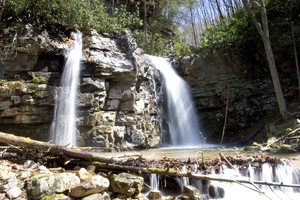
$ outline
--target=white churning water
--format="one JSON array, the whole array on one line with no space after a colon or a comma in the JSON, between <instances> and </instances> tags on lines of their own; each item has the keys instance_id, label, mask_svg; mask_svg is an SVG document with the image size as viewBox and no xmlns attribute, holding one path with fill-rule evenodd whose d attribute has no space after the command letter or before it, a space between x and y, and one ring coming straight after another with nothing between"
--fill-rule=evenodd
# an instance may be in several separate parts
<instances>
[{"instance_id":1,"label":"white churning water","mask_svg":"<svg viewBox=\"0 0 300 200\"><path fill-rule=\"evenodd\" d=\"M255 199L264 200L300 200L300 191L299 187L272 186L268 185L262 185L254 183L252 184L239 182L240 180L244 180L248 182L253 182L258 181L271 184L274 183L292 186L299 186L300 182L300 172L287 164L276 164L264 163L258 170L250 166L242 172L234 169L229 169L225 165L219 174L212 172L211 177L222 178L224 179L237 180L236 182L229 182L209 181L210 189L207 189L207 182L203 182L200 180L191 181L187 178L180 177L174 178L182 190L185 185L191 185L202 191L204 199L217 200L257 200ZM164 194L163 188L157 188L159 179L164 177L155 175L151 175L151 180L150 184L152 188L159 189L162 194Z\"/></svg>"},{"instance_id":2,"label":"white churning water","mask_svg":"<svg viewBox=\"0 0 300 200\"><path fill-rule=\"evenodd\" d=\"M256 199L265 200L296 200L300 199L300 193L299 188L285 187L251 184L233 183L212 181L211 184L215 186L215 194L220 198L209 198L211 199L234 200L252 200ZM296 184L299 185L300 183L299 179L300 175L299 170L295 170L290 166L286 164L276 164L264 163L260 169L254 169L253 167L249 166L247 170L247 174L243 175L239 172L232 169L224 168L221 174L215 175L218 177L249 180L266 182L271 183L280 183L290 185ZM218 194L218 188L222 188L224 191L223 195Z\"/></svg>"},{"instance_id":3,"label":"white churning water","mask_svg":"<svg viewBox=\"0 0 300 200\"><path fill-rule=\"evenodd\" d=\"M82 54L82 33L79 32L75 34L75 41L70 52L65 65L61 80L61 86L60 90L56 96L56 102L55 106L54 117L51 127L51 139L53 143L63 145L69 145L76 146L76 122L75 124L76 116L76 99L79 79L80 71L80 62Z\"/></svg>"},{"instance_id":4,"label":"white churning water","mask_svg":"<svg viewBox=\"0 0 300 200\"><path fill-rule=\"evenodd\" d=\"M197 113L196 108L191 97L189 88L185 81L179 76L168 61L167 59L160 57L152 56L148 55L157 70L158 69L160 71L164 79L164 84L166 92L167 98L167 121L170 134L171 145L175 147L194 147L202 145L201 135Z\"/></svg>"}]
</instances>

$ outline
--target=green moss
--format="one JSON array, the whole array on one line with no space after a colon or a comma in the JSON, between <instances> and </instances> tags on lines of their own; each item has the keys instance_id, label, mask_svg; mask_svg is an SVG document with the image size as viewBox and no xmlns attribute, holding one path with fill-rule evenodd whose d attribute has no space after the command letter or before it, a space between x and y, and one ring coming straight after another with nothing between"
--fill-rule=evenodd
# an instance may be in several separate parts
<instances>
[{"instance_id":1,"label":"green moss","mask_svg":"<svg viewBox=\"0 0 300 200\"><path fill-rule=\"evenodd\" d=\"M252 146L257 147L261 147L262 145L260 143L254 142L253 141Z\"/></svg>"},{"instance_id":2,"label":"green moss","mask_svg":"<svg viewBox=\"0 0 300 200\"><path fill-rule=\"evenodd\" d=\"M0 86L1 86L7 81L5 79L0 79Z\"/></svg>"},{"instance_id":3,"label":"green moss","mask_svg":"<svg viewBox=\"0 0 300 200\"><path fill-rule=\"evenodd\" d=\"M63 194L53 194L45 196L39 199L44 200L49 200L60 199L64 199L65 197L65 195Z\"/></svg>"},{"instance_id":4,"label":"green moss","mask_svg":"<svg viewBox=\"0 0 300 200\"><path fill-rule=\"evenodd\" d=\"M30 80L26 82L29 83L41 84L46 83L46 80L45 82L41 76L32 76L34 77Z\"/></svg>"}]
</instances>

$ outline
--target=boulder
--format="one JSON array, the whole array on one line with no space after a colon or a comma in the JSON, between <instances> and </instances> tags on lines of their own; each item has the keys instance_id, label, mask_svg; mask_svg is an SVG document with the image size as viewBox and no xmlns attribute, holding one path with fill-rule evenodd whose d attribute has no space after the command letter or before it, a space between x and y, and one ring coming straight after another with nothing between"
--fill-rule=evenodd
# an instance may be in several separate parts
<instances>
[{"instance_id":1,"label":"boulder","mask_svg":"<svg viewBox=\"0 0 300 200\"><path fill-rule=\"evenodd\" d=\"M80 178L75 175L71 173L60 173L56 174L50 173L46 173L48 174L42 174L36 175L32 177L29 179L27 189L28 187L28 194L30 197L35 199L45 197L43 196L51 195L57 193L62 193L65 191L69 190L71 187L80 183Z\"/></svg>"},{"instance_id":2,"label":"boulder","mask_svg":"<svg viewBox=\"0 0 300 200\"><path fill-rule=\"evenodd\" d=\"M12 186L14 187L9 188L6 192L7 197L10 199L15 199L17 198L22 194L22 190L18 187L16 186Z\"/></svg>"},{"instance_id":3,"label":"boulder","mask_svg":"<svg viewBox=\"0 0 300 200\"><path fill-rule=\"evenodd\" d=\"M86 168L81 168L78 173L78 175L81 181L83 181L87 180L93 176L95 175L93 171L92 173L90 170L90 172L85 169Z\"/></svg>"},{"instance_id":4,"label":"boulder","mask_svg":"<svg viewBox=\"0 0 300 200\"><path fill-rule=\"evenodd\" d=\"M151 190L147 196L149 200L156 200L161 199L161 194L159 190Z\"/></svg>"},{"instance_id":5,"label":"boulder","mask_svg":"<svg viewBox=\"0 0 300 200\"><path fill-rule=\"evenodd\" d=\"M85 197L89 195L98 193L102 192L108 188L110 184L108 179L103 177L100 175L95 175L85 180L79 184L76 185L71 187L70 190L70 196L74 197L79 198Z\"/></svg>"},{"instance_id":6,"label":"boulder","mask_svg":"<svg viewBox=\"0 0 300 200\"><path fill-rule=\"evenodd\" d=\"M198 200L202 200L203 198L201 193L196 187L189 185L185 186L184 186L183 190L182 199L187 199Z\"/></svg>"},{"instance_id":7,"label":"boulder","mask_svg":"<svg viewBox=\"0 0 300 200\"><path fill-rule=\"evenodd\" d=\"M122 173L118 174L113 174L110 178L112 191L118 193L128 196L134 196L138 195L141 191L144 183L144 181L143 177L138 176L127 173Z\"/></svg>"},{"instance_id":8,"label":"boulder","mask_svg":"<svg viewBox=\"0 0 300 200\"><path fill-rule=\"evenodd\" d=\"M224 198L225 194L225 190L222 188L218 186L210 184L208 187L208 193L209 197L218 199L220 198L220 199Z\"/></svg>"}]
</instances>

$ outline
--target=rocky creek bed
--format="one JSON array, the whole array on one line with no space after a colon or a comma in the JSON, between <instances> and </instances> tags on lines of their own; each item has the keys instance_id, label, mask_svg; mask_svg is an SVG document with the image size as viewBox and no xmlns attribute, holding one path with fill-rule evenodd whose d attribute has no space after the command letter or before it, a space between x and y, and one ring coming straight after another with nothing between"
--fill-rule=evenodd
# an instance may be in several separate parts
<instances>
[{"instance_id":1,"label":"rocky creek bed","mask_svg":"<svg viewBox=\"0 0 300 200\"><path fill-rule=\"evenodd\" d=\"M74 149L63 147L58 151L54 150L56 145L50 144L51 148L43 151L41 147L47 143L27 139L31 143L31 147L3 146L0 153L1 158L0 163L0 199L100 199L203 199L202 195L216 197L214 193L215 189L210 189L215 186L209 184L209 180L216 180L210 176L211 172L219 173L224 167L237 169L241 172L245 172L248 166L259 169L263 163L270 163L274 165L282 163L281 159L267 155L257 153L253 153L226 156L221 152L217 158L205 159L203 154L196 155L191 153L190 158L184 159L174 158L146 159L141 153L131 153L108 156L104 153L95 152L84 150ZM192 179L203 180L206 184L206 194L191 185L187 185L182 188L175 183L174 177L186 177ZM158 174L162 175L166 194L173 194L163 196L157 191L153 190L150 185L150 178L151 174ZM219 181L238 181L236 180L224 179ZM19 145L24 146L21 140L27 138L21 138ZM222 188L217 189L224 195ZM277 183L264 183L273 185ZM292 185L292 187L298 187L299 185Z\"/></svg>"},{"instance_id":2,"label":"rocky creek bed","mask_svg":"<svg viewBox=\"0 0 300 200\"><path fill-rule=\"evenodd\" d=\"M126 199L195 199L222 198L226 192L223 188L217 188L209 183L212 181L237 182L248 184L275 186L283 186L300 189L300 185L294 184L269 181L245 180L237 178L223 178L211 176L212 173L219 174L227 167L236 170L241 174L246 174L249 167L257 171L261 170L264 163L269 163L272 167L285 163L280 157L288 157L287 155L274 157L267 154L274 152L282 152L283 147L290 152L296 152L298 147L299 123L296 119L296 123L282 135L263 144L253 144L246 153L241 151L230 154L226 152L208 158L205 151L189 152L183 159L183 152L179 157L166 155L156 158L144 153L111 153L95 151L95 148L72 148L39 141L0 132L0 141L5 145L0 150L0 199ZM164 197L151 187L150 178L152 174L160 175L164 192ZM200 191L192 185L180 185L175 179L184 177L190 180L201 180L205 190ZM288 160L295 166L299 166L299 157L297 153L293 156ZM222 192L218 192L219 197L213 192L217 190ZM261 151L268 151L266 154ZM214 150L219 153L219 149Z\"/></svg>"}]
</instances>

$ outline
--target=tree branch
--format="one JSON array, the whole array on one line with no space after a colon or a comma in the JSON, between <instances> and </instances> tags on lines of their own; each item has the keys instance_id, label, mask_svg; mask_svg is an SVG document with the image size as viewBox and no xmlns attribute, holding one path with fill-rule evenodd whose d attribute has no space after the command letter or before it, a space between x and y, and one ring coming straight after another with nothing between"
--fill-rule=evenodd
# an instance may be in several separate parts
<instances>
[{"instance_id":1,"label":"tree branch","mask_svg":"<svg viewBox=\"0 0 300 200\"><path fill-rule=\"evenodd\" d=\"M256 18L253 11L250 7L249 2L248 0L243 0L244 8L245 6L246 10L253 22L260 35L260 36L264 38L264 33L263 28L261 24ZM254 0L250 0L251 2Z\"/></svg>"}]
</instances>

